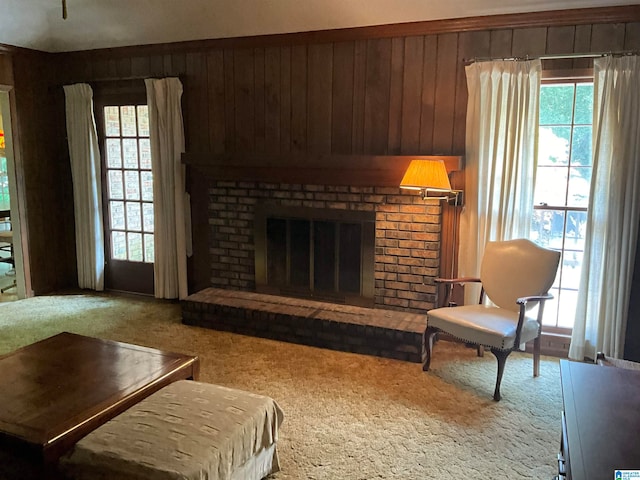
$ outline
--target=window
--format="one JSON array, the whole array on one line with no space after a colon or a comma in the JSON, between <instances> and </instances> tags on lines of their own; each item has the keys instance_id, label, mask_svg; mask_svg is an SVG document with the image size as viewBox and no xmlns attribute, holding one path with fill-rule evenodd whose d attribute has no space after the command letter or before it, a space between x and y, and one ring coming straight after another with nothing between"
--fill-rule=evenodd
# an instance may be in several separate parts
<instances>
[{"instance_id":1,"label":"window","mask_svg":"<svg viewBox=\"0 0 640 480\"><path fill-rule=\"evenodd\" d=\"M545 306L543 328L547 330L567 330L573 327L582 264L592 167L593 81L567 81L559 82L545 81L541 87L540 96L540 106L538 162L534 200L534 211L531 228L531 239L538 244L561 252L561 261L557 276L551 291L555 299Z\"/></svg>"},{"instance_id":2,"label":"window","mask_svg":"<svg viewBox=\"0 0 640 480\"><path fill-rule=\"evenodd\" d=\"M110 248L110 259L134 262L154 263L154 227L153 196L149 131L148 109L146 105L104 106L104 124L106 159L106 172L108 211Z\"/></svg>"}]
</instances>

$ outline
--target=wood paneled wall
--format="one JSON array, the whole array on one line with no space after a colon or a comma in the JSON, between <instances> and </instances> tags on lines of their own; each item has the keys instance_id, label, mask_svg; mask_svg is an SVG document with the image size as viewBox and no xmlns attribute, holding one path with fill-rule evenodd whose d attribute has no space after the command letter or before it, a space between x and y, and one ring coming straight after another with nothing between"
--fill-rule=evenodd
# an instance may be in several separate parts
<instances>
[{"instance_id":1,"label":"wood paneled wall","mask_svg":"<svg viewBox=\"0 0 640 480\"><path fill-rule=\"evenodd\" d=\"M22 225L23 237L27 237L28 251L24 256L29 263L30 275L27 279L27 291L32 290L34 294L42 294L66 288L77 286L72 182L67 144L63 98L62 92L51 91L50 85L55 81L54 59L50 55L31 52L26 54L14 55L13 67L15 79L15 95L16 113L14 135L15 165L21 206L26 225Z\"/></svg>"},{"instance_id":2,"label":"wood paneled wall","mask_svg":"<svg viewBox=\"0 0 640 480\"><path fill-rule=\"evenodd\" d=\"M464 68L467 60L479 57L530 56L553 53L621 51L640 48L640 6L523 15L513 15L461 21L443 21L348 30L159 45L48 55L47 71L28 72L29 65L22 66L19 75L36 85L36 74L50 82L51 97L61 96L61 85L81 81L95 83L149 77L180 76L185 86L183 105L188 153L243 153L249 160L252 153L314 153L392 155L465 155L466 82ZM52 154L42 144L31 146L29 141L42 142L34 130L23 145L31 166L24 165L29 187L41 191L29 202L48 207L69 194L52 191L61 187L70 190L70 171L58 163L67 160L54 144ZM190 171L189 186L193 200L194 254L190 279L193 290L208 285L207 209L206 178ZM37 96L32 100L24 99L22 105L35 129L48 127L47 116L40 118L42 99L59 113L61 100L47 100ZM450 265L451 213L447 208L443 235L443 265ZM53 233L44 208L36 207L34 233ZM580 68L588 66L588 60L557 60L544 63L547 68ZM68 231L64 229L55 244L74 242ZM463 188L463 173L453 174L453 187ZM58 136L64 136L64 121L52 127ZM49 251L39 244L35 253L40 258Z\"/></svg>"}]
</instances>

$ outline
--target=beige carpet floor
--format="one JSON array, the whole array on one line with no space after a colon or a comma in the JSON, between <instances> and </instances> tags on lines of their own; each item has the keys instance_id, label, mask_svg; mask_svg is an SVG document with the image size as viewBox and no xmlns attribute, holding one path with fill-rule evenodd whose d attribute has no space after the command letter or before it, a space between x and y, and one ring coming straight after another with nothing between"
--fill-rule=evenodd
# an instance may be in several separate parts
<instances>
[{"instance_id":1,"label":"beige carpet floor","mask_svg":"<svg viewBox=\"0 0 640 480\"><path fill-rule=\"evenodd\" d=\"M559 445L562 402L557 358L543 357L540 377L533 379L531 358L528 354L513 353L507 363L502 388L503 400L497 403L492 400L496 366L492 354L477 358L474 350L442 341L436 345L431 371L425 374L417 364L315 348L187 326L181 323L179 304L175 303L102 295L71 294L35 298L0 304L0 355L62 331L67 331L196 355L201 358L201 380L268 395L276 399L286 413L279 444L282 471L272 476L274 480L305 479L350 480L379 479L551 479L556 472L555 458Z\"/></svg>"}]
</instances>

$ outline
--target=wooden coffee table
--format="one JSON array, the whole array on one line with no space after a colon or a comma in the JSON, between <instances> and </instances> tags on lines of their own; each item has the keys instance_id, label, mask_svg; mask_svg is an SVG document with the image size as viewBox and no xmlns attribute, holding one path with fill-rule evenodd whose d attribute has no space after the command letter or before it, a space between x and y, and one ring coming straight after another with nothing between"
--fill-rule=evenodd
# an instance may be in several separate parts
<instances>
[{"instance_id":1,"label":"wooden coffee table","mask_svg":"<svg viewBox=\"0 0 640 480\"><path fill-rule=\"evenodd\" d=\"M199 371L199 359L194 356L172 353L145 347L100 339L64 332L20 349L0 358L0 447L26 455L33 461L33 457L49 470L59 457L85 435L150 394L178 379L197 379Z\"/></svg>"}]
</instances>

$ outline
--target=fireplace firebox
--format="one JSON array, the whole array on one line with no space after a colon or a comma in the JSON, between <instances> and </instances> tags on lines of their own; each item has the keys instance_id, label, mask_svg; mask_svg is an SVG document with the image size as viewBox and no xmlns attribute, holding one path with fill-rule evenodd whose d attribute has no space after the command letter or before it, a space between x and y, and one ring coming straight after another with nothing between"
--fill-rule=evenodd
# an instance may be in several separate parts
<instances>
[{"instance_id":1,"label":"fireplace firebox","mask_svg":"<svg viewBox=\"0 0 640 480\"><path fill-rule=\"evenodd\" d=\"M363 306L374 306L375 230L375 212L285 206L264 204L256 206L255 219L255 268L256 288L258 292L328 301Z\"/></svg>"}]
</instances>

